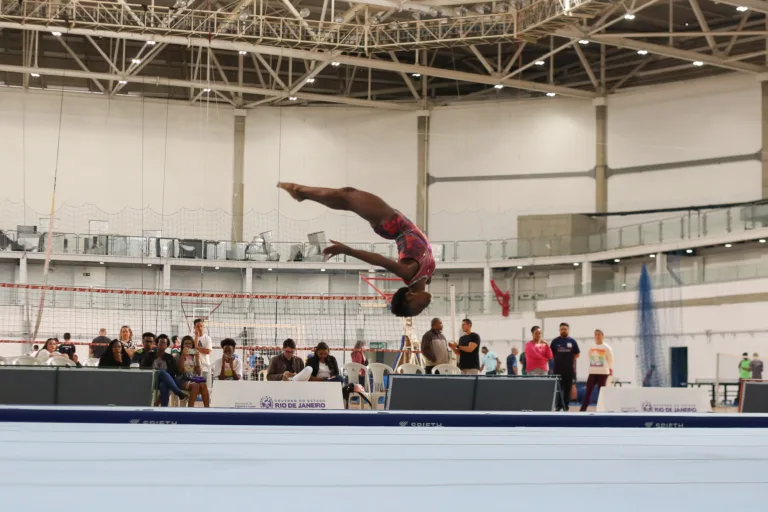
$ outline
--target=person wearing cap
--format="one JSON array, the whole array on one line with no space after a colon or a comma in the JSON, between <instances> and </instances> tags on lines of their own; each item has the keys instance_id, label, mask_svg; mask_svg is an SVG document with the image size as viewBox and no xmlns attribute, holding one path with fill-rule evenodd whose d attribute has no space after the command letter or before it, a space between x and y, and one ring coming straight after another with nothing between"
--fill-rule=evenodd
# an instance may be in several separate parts
<instances>
[{"instance_id":1,"label":"person wearing cap","mask_svg":"<svg viewBox=\"0 0 768 512\"><path fill-rule=\"evenodd\" d=\"M750 364L751 374L751 379L757 379L762 380L762 375L764 364L759 358L759 354L755 352L753 355L752 360Z\"/></svg>"},{"instance_id":2,"label":"person wearing cap","mask_svg":"<svg viewBox=\"0 0 768 512\"><path fill-rule=\"evenodd\" d=\"M740 401L741 390L743 385L744 380L752 379L751 361L747 352L742 353L742 359L738 365L739 373L739 384L737 392L737 396L734 405L738 405Z\"/></svg>"}]
</instances>

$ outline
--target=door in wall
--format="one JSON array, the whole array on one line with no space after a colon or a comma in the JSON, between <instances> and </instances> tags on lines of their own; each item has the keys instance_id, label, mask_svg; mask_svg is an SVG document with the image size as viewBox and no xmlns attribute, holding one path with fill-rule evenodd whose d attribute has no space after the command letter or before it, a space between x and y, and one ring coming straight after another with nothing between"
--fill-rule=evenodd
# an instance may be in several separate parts
<instances>
[{"instance_id":1,"label":"door in wall","mask_svg":"<svg viewBox=\"0 0 768 512\"><path fill-rule=\"evenodd\" d=\"M686 387L688 380L687 347L670 347L671 377L671 383L672 387Z\"/></svg>"}]
</instances>

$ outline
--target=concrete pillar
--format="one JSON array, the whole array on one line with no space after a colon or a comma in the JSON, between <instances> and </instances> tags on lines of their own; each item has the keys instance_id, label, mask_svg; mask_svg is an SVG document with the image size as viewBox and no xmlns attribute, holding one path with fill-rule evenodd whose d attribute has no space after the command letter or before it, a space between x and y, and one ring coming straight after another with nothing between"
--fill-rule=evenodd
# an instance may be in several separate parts
<instances>
[{"instance_id":1,"label":"concrete pillar","mask_svg":"<svg viewBox=\"0 0 768 512\"><path fill-rule=\"evenodd\" d=\"M167 262L163 266L163 274L162 291L170 291L171 287L171 264Z\"/></svg>"},{"instance_id":2,"label":"concrete pillar","mask_svg":"<svg viewBox=\"0 0 768 512\"><path fill-rule=\"evenodd\" d=\"M606 97L594 99L596 122L596 149L595 182L595 213L603 213L607 212L608 191L607 184L607 172L608 168L607 157L607 110Z\"/></svg>"},{"instance_id":3,"label":"concrete pillar","mask_svg":"<svg viewBox=\"0 0 768 512\"><path fill-rule=\"evenodd\" d=\"M761 179L762 189L762 199L768 198L768 74L764 74L760 76L761 81L761 116L762 148L762 155L761 159L762 167Z\"/></svg>"},{"instance_id":4,"label":"concrete pillar","mask_svg":"<svg viewBox=\"0 0 768 512\"><path fill-rule=\"evenodd\" d=\"M655 262L656 260L655 269L655 276L658 277L662 276L666 273L667 267L667 259L664 253L660 252L656 254Z\"/></svg>"},{"instance_id":5,"label":"concrete pillar","mask_svg":"<svg viewBox=\"0 0 768 512\"><path fill-rule=\"evenodd\" d=\"M19 260L19 270L17 280L17 284L28 284L27 256L24 252Z\"/></svg>"},{"instance_id":6,"label":"concrete pillar","mask_svg":"<svg viewBox=\"0 0 768 512\"><path fill-rule=\"evenodd\" d=\"M253 284L253 269L250 267L246 267L243 279L243 286L242 288L244 293L248 294L252 294Z\"/></svg>"},{"instance_id":7,"label":"concrete pillar","mask_svg":"<svg viewBox=\"0 0 768 512\"><path fill-rule=\"evenodd\" d=\"M483 313L486 314L490 313L492 296L493 292L491 286L492 273L490 266L486 265L483 270Z\"/></svg>"},{"instance_id":8,"label":"concrete pillar","mask_svg":"<svg viewBox=\"0 0 768 512\"><path fill-rule=\"evenodd\" d=\"M232 242L243 241L244 188L244 164L245 142L245 133L246 111L242 109L236 109L234 120L234 155L233 162L232 193L232 203L231 210L233 216L231 238Z\"/></svg>"},{"instance_id":9,"label":"concrete pillar","mask_svg":"<svg viewBox=\"0 0 768 512\"><path fill-rule=\"evenodd\" d=\"M585 295L591 293L592 273L592 263L589 261L585 261L581 263L581 286L582 294Z\"/></svg>"},{"instance_id":10,"label":"concrete pillar","mask_svg":"<svg viewBox=\"0 0 768 512\"><path fill-rule=\"evenodd\" d=\"M425 234L428 234L428 180L429 158L429 136L430 122L429 111L418 111L417 124L417 184L416 191L417 195L416 202L416 217L415 221Z\"/></svg>"}]
</instances>

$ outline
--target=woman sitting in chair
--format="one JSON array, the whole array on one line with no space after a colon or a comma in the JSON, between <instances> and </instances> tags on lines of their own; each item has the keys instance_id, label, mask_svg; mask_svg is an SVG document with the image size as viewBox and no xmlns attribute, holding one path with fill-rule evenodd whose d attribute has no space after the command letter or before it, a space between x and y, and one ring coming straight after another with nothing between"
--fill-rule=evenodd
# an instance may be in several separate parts
<instances>
[{"instance_id":1,"label":"woman sitting in chair","mask_svg":"<svg viewBox=\"0 0 768 512\"><path fill-rule=\"evenodd\" d=\"M309 379L311 381L331 381L340 382L342 381L337 361L334 356L329 355L329 346L324 342L320 342L315 349L314 355L309 358L307 362L307 367L312 369L312 374Z\"/></svg>"},{"instance_id":2,"label":"woman sitting in chair","mask_svg":"<svg viewBox=\"0 0 768 512\"><path fill-rule=\"evenodd\" d=\"M130 358L126 350L120 340L116 339L111 341L106 350L99 359L98 367L103 368L114 368L119 367L126 368L130 368Z\"/></svg>"},{"instance_id":3,"label":"woman sitting in chair","mask_svg":"<svg viewBox=\"0 0 768 512\"><path fill-rule=\"evenodd\" d=\"M202 376L202 369L200 359L200 354L195 347L194 339L189 335L182 337L181 348L181 352L178 357L178 371L176 380L179 387L189 393L189 407L194 407L198 394L202 395L204 407L210 407L210 399L205 377Z\"/></svg>"},{"instance_id":4,"label":"woman sitting in chair","mask_svg":"<svg viewBox=\"0 0 768 512\"><path fill-rule=\"evenodd\" d=\"M56 340L53 338L48 338L42 348L37 352L36 357L44 361L46 361L56 353Z\"/></svg>"}]
</instances>

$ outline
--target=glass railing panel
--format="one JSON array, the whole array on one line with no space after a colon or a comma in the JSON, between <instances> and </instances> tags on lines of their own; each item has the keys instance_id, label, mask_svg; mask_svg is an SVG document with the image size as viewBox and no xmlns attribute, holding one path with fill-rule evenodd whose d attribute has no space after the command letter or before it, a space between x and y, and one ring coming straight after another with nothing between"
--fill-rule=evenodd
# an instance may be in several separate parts
<instances>
[{"instance_id":1,"label":"glass railing panel","mask_svg":"<svg viewBox=\"0 0 768 512\"><path fill-rule=\"evenodd\" d=\"M478 241L462 241L456 242L457 261L467 262L470 261L487 261L489 253L488 241L476 240Z\"/></svg>"}]
</instances>

